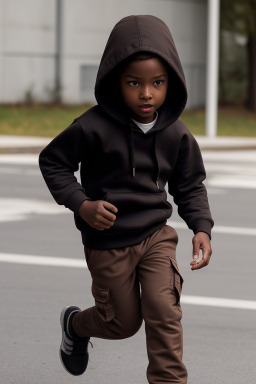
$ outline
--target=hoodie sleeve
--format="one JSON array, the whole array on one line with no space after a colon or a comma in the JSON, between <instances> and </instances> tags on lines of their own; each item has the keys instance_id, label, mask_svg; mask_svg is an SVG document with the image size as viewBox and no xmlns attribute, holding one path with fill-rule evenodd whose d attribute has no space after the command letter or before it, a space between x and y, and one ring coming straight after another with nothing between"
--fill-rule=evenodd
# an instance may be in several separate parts
<instances>
[{"instance_id":1,"label":"hoodie sleeve","mask_svg":"<svg viewBox=\"0 0 256 384\"><path fill-rule=\"evenodd\" d=\"M183 136L180 144L177 162L173 173L168 182L168 189L170 194L174 197L174 201L178 208L178 212L182 219L186 222L188 226L195 234L198 232L206 232L211 239L211 230L214 223L211 216L206 189L203 183L206 175L200 150L196 141L190 132L186 132Z\"/></svg>"},{"instance_id":2,"label":"hoodie sleeve","mask_svg":"<svg viewBox=\"0 0 256 384\"><path fill-rule=\"evenodd\" d=\"M45 181L52 195L58 204L63 205L77 214L82 202L86 200L90 200L81 184L77 180L74 174L79 168L79 164L81 160L82 153L81 149L84 145L85 140L83 131L78 121L75 121L72 125L65 130L59 135L40 153L39 160L39 165Z\"/></svg>"}]
</instances>

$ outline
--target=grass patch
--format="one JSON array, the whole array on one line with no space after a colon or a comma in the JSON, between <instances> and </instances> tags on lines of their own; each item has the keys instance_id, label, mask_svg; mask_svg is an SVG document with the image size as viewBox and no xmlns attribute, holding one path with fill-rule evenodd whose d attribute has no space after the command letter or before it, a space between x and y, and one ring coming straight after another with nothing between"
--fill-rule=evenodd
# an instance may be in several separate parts
<instances>
[{"instance_id":1,"label":"grass patch","mask_svg":"<svg viewBox=\"0 0 256 384\"><path fill-rule=\"evenodd\" d=\"M251 112L243 108L235 108L219 108L218 115L218 136L225 136L248 137L256 137L256 113ZM182 120L186 123L194 135L205 135L205 110L193 110L191 111L185 111L182 116Z\"/></svg>"},{"instance_id":2,"label":"grass patch","mask_svg":"<svg viewBox=\"0 0 256 384\"><path fill-rule=\"evenodd\" d=\"M49 106L45 105L32 106L26 106L22 105L16 106L2 106L0 108L0 134L32 136L49 137L54 137L72 123L74 119L82 114L89 107L81 106L63 106L53 105Z\"/></svg>"},{"instance_id":3,"label":"grass patch","mask_svg":"<svg viewBox=\"0 0 256 384\"><path fill-rule=\"evenodd\" d=\"M89 107L84 105L76 106L52 105L43 105L29 106L23 105L13 106L9 106L0 105L0 134L32 136L49 137L54 137L69 125L71 124L73 120L87 110ZM252 113L244 109L235 108L220 108L218 122L218 136L227 136L256 137L256 113ZM186 123L194 135L205 135L205 111L201 110L195 110L185 111L182 116L183 121Z\"/></svg>"}]
</instances>

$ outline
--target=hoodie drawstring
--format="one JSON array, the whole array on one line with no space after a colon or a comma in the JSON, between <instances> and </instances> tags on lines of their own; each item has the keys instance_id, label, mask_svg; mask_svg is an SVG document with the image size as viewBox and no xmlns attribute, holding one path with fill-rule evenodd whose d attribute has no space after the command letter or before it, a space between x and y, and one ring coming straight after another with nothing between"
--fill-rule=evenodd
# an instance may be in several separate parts
<instances>
[{"instance_id":1,"label":"hoodie drawstring","mask_svg":"<svg viewBox=\"0 0 256 384\"><path fill-rule=\"evenodd\" d=\"M134 152L134 146L133 129L131 123L130 125L130 129L129 142L130 154L131 158L132 172L132 177L135 178L136 172L136 168Z\"/></svg>"},{"instance_id":2,"label":"hoodie drawstring","mask_svg":"<svg viewBox=\"0 0 256 384\"><path fill-rule=\"evenodd\" d=\"M134 141L133 128L131 124L130 125L129 144L130 154L131 158L132 176L134 179L136 175L136 167L134 149ZM156 132L154 136L154 152L156 164L156 173L155 182L158 189L159 189L159 175L160 171L159 168L159 164L157 154L157 142L158 132Z\"/></svg>"},{"instance_id":3,"label":"hoodie drawstring","mask_svg":"<svg viewBox=\"0 0 256 384\"><path fill-rule=\"evenodd\" d=\"M156 176L156 180L155 180L158 190L159 188L159 175L160 171L159 168L159 164L157 154L157 143L158 133L157 131L154 137L154 147L155 157L157 169Z\"/></svg>"}]
</instances>

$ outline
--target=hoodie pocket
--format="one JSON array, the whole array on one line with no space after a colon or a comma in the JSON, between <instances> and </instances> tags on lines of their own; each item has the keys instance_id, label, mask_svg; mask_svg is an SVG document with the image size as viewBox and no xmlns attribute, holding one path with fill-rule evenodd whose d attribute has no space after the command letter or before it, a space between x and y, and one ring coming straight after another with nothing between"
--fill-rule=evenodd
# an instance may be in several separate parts
<instances>
[{"instance_id":1,"label":"hoodie pocket","mask_svg":"<svg viewBox=\"0 0 256 384\"><path fill-rule=\"evenodd\" d=\"M95 300L95 304L100 318L105 322L108 322L112 320L115 316L115 312L111 298L110 289L108 288L102 287L97 284L93 281L92 284L92 294Z\"/></svg>"},{"instance_id":2,"label":"hoodie pocket","mask_svg":"<svg viewBox=\"0 0 256 384\"><path fill-rule=\"evenodd\" d=\"M106 200L116 206L118 210L116 222L113 227L109 229L109 233L116 232L114 233L123 232L129 233L141 231L156 225L166 220L171 216L172 210L172 206L164 197L163 193L135 193L119 192L117 193L108 193L105 197Z\"/></svg>"},{"instance_id":3,"label":"hoodie pocket","mask_svg":"<svg viewBox=\"0 0 256 384\"><path fill-rule=\"evenodd\" d=\"M152 208L152 209L156 208L164 209L169 211L172 207L170 203L166 200L164 192L152 193L143 193L121 192L116 193L108 192L105 197L107 201L117 206L118 209L122 211L129 211L134 209L139 210L143 210Z\"/></svg>"}]
</instances>

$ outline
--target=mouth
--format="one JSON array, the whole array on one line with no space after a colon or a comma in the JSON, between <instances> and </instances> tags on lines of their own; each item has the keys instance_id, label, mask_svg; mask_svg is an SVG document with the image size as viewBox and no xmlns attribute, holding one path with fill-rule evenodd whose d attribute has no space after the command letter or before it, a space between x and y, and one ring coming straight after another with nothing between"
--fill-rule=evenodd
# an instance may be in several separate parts
<instances>
[{"instance_id":1,"label":"mouth","mask_svg":"<svg viewBox=\"0 0 256 384\"><path fill-rule=\"evenodd\" d=\"M152 110L153 108L154 107L150 104L142 104L144 105L140 105L139 108L144 112L148 112Z\"/></svg>"}]
</instances>

